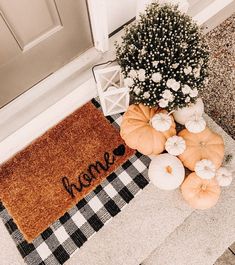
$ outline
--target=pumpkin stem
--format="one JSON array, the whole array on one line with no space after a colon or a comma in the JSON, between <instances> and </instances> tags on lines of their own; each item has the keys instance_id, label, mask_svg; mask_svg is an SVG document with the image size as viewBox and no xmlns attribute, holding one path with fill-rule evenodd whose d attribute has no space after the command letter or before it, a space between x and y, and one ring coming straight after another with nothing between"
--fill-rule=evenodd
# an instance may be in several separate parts
<instances>
[{"instance_id":1,"label":"pumpkin stem","mask_svg":"<svg viewBox=\"0 0 235 265\"><path fill-rule=\"evenodd\" d=\"M200 144L200 147L205 147L206 145L206 143L202 141L198 144Z\"/></svg>"},{"instance_id":2,"label":"pumpkin stem","mask_svg":"<svg viewBox=\"0 0 235 265\"><path fill-rule=\"evenodd\" d=\"M172 168L169 166L166 167L166 172L170 174L172 173Z\"/></svg>"},{"instance_id":3,"label":"pumpkin stem","mask_svg":"<svg viewBox=\"0 0 235 265\"><path fill-rule=\"evenodd\" d=\"M169 116L176 111L174 110L173 110L169 112L168 115Z\"/></svg>"},{"instance_id":4,"label":"pumpkin stem","mask_svg":"<svg viewBox=\"0 0 235 265\"><path fill-rule=\"evenodd\" d=\"M204 192L207 188L207 185L206 184L202 184L201 187L201 188Z\"/></svg>"}]
</instances>

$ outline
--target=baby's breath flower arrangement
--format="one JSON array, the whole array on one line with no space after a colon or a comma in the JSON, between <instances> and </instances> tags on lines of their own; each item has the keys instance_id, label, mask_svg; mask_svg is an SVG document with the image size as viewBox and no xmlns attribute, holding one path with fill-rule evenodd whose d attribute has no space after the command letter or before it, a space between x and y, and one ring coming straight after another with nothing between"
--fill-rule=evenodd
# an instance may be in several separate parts
<instances>
[{"instance_id":1,"label":"baby's breath flower arrangement","mask_svg":"<svg viewBox=\"0 0 235 265\"><path fill-rule=\"evenodd\" d=\"M192 21L192 18L178 10L177 6L169 5L170 4L161 6L157 3L152 3L147 8L145 13L141 15L140 19L125 29L125 34L122 38L122 43L117 45L117 60L121 67L125 79L124 80L126 86L130 87L130 91L132 103L138 104L140 103L152 107L159 106L170 111L175 109L184 107L195 101L200 91L206 82L207 76L208 49L201 32L196 23Z\"/></svg>"}]
</instances>

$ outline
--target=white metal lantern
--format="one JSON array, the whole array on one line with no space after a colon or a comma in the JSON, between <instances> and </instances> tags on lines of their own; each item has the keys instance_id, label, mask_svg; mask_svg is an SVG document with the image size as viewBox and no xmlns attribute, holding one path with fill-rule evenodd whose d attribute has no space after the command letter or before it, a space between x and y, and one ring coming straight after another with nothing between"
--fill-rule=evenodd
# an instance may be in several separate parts
<instances>
[{"instance_id":1,"label":"white metal lantern","mask_svg":"<svg viewBox=\"0 0 235 265\"><path fill-rule=\"evenodd\" d=\"M130 96L129 95L129 88L124 86L123 75L122 77L120 66L116 65L114 66L108 67L101 69L94 70L94 72L97 84L98 94L100 99L103 112L105 116L112 115L118 113L125 112L129 105Z\"/></svg>"}]
</instances>

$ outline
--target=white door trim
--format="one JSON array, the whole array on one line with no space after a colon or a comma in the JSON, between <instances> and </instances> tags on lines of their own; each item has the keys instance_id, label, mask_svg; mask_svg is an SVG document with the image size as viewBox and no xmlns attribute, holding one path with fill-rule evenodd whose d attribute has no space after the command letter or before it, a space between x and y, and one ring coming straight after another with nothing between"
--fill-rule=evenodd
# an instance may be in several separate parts
<instances>
[{"instance_id":1,"label":"white door trim","mask_svg":"<svg viewBox=\"0 0 235 265\"><path fill-rule=\"evenodd\" d=\"M107 7L105 1L106 0L87 0L88 4L88 8L90 16L90 19L93 37L95 48L99 51L104 52L108 51L109 47L108 32L108 24L107 11Z\"/></svg>"}]
</instances>

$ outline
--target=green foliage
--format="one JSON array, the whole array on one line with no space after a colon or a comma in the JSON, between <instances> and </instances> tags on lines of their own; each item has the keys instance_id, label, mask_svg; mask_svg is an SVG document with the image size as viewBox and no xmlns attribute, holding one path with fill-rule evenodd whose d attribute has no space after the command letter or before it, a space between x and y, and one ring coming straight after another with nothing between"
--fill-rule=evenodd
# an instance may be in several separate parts
<instances>
[{"instance_id":1,"label":"green foliage","mask_svg":"<svg viewBox=\"0 0 235 265\"><path fill-rule=\"evenodd\" d=\"M159 106L170 111L177 108L186 106L190 103L195 101L198 96L198 92L202 89L206 82L207 78L208 49L201 32L196 23L187 15L180 12L176 6L168 5L161 6L157 3L152 3L135 23L125 28L125 34L122 38L122 44L116 45L117 51L117 60L121 67L124 77L125 84L130 87L130 91L132 102L136 104L142 103L151 107Z\"/></svg>"},{"instance_id":2,"label":"green foliage","mask_svg":"<svg viewBox=\"0 0 235 265\"><path fill-rule=\"evenodd\" d=\"M225 158L225 164L229 164L232 160L233 159L233 155L232 154L228 154Z\"/></svg>"}]
</instances>

